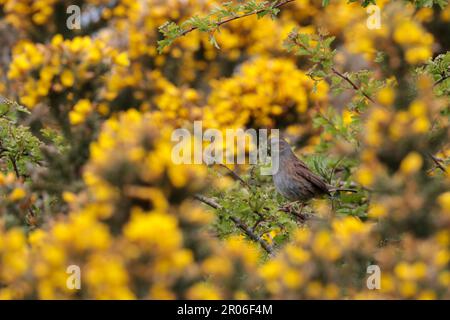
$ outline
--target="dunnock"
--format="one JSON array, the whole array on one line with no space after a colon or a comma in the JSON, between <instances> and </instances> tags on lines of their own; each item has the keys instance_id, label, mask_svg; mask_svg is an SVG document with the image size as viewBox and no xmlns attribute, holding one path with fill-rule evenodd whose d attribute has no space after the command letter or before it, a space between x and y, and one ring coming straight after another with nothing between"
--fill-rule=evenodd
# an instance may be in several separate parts
<instances>
[{"instance_id":1,"label":"dunnock","mask_svg":"<svg viewBox=\"0 0 450 320\"><path fill-rule=\"evenodd\" d=\"M311 171L303 161L299 160L291 149L289 144L283 139L279 137L278 141L279 147L279 169L273 176L273 181L277 191L286 198L292 201L298 201L305 202L315 197L326 194L330 195L331 192L344 191L356 192L355 190L349 189L344 189L336 188L326 183L322 178Z\"/></svg>"}]
</instances>

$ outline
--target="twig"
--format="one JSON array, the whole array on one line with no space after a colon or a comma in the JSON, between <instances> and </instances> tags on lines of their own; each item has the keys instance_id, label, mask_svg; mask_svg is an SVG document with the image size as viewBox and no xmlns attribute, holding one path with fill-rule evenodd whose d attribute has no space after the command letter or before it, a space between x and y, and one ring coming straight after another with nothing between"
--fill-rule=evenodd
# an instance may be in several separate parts
<instances>
[{"instance_id":1,"label":"twig","mask_svg":"<svg viewBox=\"0 0 450 320\"><path fill-rule=\"evenodd\" d=\"M331 182L333 178L337 168L340 163L344 158L345 157L341 157L335 164L333 167L332 172L331 171L329 182Z\"/></svg>"},{"instance_id":2,"label":"twig","mask_svg":"<svg viewBox=\"0 0 450 320\"><path fill-rule=\"evenodd\" d=\"M433 154L429 153L428 154L433 161L439 169L443 171L443 172L447 172L445 167L441 164L441 160L434 156Z\"/></svg>"},{"instance_id":3,"label":"twig","mask_svg":"<svg viewBox=\"0 0 450 320\"><path fill-rule=\"evenodd\" d=\"M264 221L264 216L260 213L256 211L254 211L258 216L259 218L255 223L252 228L253 231L255 231L257 227L258 227L260 223Z\"/></svg>"},{"instance_id":4,"label":"twig","mask_svg":"<svg viewBox=\"0 0 450 320\"><path fill-rule=\"evenodd\" d=\"M242 222L239 218L235 217L230 217L230 218L236 225L238 227L242 230L253 240L257 242L262 246L264 250L270 254L274 253L273 247L264 240L258 235L253 232L249 227Z\"/></svg>"},{"instance_id":5,"label":"twig","mask_svg":"<svg viewBox=\"0 0 450 320\"><path fill-rule=\"evenodd\" d=\"M266 8L250 12L232 17L226 19L221 21L216 22L215 25L216 29L222 25L238 19L253 15L258 14L270 8L271 8L271 6L266 7ZM189 33L199 28L195 26L193 26L189 28L180 33L180 36L184 36ZM291 2L296 1L294 0L286 0L284 1L279 3L272 7L272 8L279 8Z\"/></svg>"},{"instance_id":6,"label":"twig","mask_svg":"<svg viewBox=\"0 0 450 320\"><path fill-rule=\"evenodd\" d=\"M351 85L354 90L359 91L363 94L363 96L373 103L375 103L375 101L367 94L360 89L349 77L343 74L337 70L333 67L331 69L334 74L335 74L344 80Z\"/></svg>"},{"instance_id":7,"label":"twig","mask_svg":"<svg viewBox=\"0 0 450 320\"><path fill-rule=\"evenodd\" d=\"M226 166L226 165L219 163L220 166L226 168L230 173L233 177L234 179L239 181L245 186L250 189L250 185L244 180L233 170Z\"/></svg>"},{"instance_id":8,"label":"twig","mask_svg":"<svg viewBox=\"0 0 450 320\"><path fill-rule=\"evenodd\" d=\"M11 155L9 155L9 158L12 164L16 177L17 178L19 179L20 178L20 174L14 157Z\"/></svg>"},{"instance_id":9,"label":"twig","mask_svg":"<svg viewBox=\"0 0 450 320\"><path fill-rule=\"evenodd\" d=\"M346 141L351 142L348 137L347 138L344 134L340 133L338 129L332 121L327 117L319 110L320 111L317 111L319 116L323 119L335 130L336 130L337 134L338 134L346 140Z\"/></svg>"},{"instance_id":10,"label":"twig","mask_svg":"<svg viewBox=\"0 0 450 320\"><path fill-rule=\"evenodd\" d=\"M230 220L239 228L250 238L260 244L264 250L270 254L274 253L274 248L258 235L255 233L240 219L238 217L230 216ZM223 209L223 207L214 200L199 194L195 194L194 198L199 201L202 202L215 209Z\"/></svg>"},{"instance_id":11,"label":"twig","mask_svg":"<svg viewBox=\"0 0 450 320\"><path fill-rule=\"evenodd\" d=\"M440 79L434 83L433 87L437 86L438 85L450 77L450 73L449 75L444 76Z\"/></svg>"}]
</instances>

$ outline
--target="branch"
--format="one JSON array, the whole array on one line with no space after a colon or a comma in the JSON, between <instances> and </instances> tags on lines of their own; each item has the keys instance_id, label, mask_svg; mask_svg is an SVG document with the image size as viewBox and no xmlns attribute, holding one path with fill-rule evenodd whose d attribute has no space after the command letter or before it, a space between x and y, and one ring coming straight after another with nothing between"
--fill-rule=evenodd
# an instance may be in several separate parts
<instances>
[{"instance_id":1,"label":"branch","mask_svg":"<svg viewBox=\"0 0 450 320\"><path fill-rule=\"evenodd\" d=\"M222 25L238 19L257 14L261 13L264 11L268 10L271 6L266 7L266 8L250 12L232 17L226 19L218 22L214 23L216 28L220 27ZM184 36L189 33L199 28L195 26L192 27L187 29L180 33L180 36ZM291 2L296 1L294 0L285 0L272 7L275 8L279 8Z\"/></svg>"},{"instance_id":2,"label":"branch","mask_svg":"<svg viewBox=\"0 0 450 320\"><path fill-rule=\"evenodd\" d=\"M450 78L450 74L445 76L444 76L440 79L434 83L433 87L437 86L438 85L447 79Z\"/></svg>"},{"instance_id":3,"label":"branch","mask_svg":"<svg viewBox=\"0 0 450 320\"><path fill-rule=\"evenodd\" d=\"M11 155L9 155L9 158L12 164L16 177L17 178L19 179L20 177L20 173L17 166L16 161L16 159Z\"/></svg>"},{"instance_id":4,"label":"branch","mask_svg":"<svg viewBox=\"0 0 450 320\"><path fill-rule=\"evenodd\" d=\"M250 185L237 174L236 172L225 165L221 163L219 163L219 166L226 168L230 173L235 180L240 181L243 185L249 189L250 189Z\"/></svg>"},{"instance_id":5,"label":"branch","mask_svg":"<svg viewBox=\"0 0 450 320\"><path fill-rule=\"evenodd\" d=\"M230 220L239 228L250 238L255 241L258 242L267 253L272 254L274 253L274 248L258 235L255 233L240 219L238 217L230 216ZM213 199L209 198L199 194L195 194L194 198L199 201L202 202L215 209L222 209L224 208Z\"/></svg>"},{"instance_id":6,"label":"branch","mask_svg":"<svg viewBox=\"0 0 450 320\"><path fill-rule=\"evenodd\" d=\"M361 90L349 77L343 74L338 71L333 67L332 66L332 70L334 74L335 74L344 80L351 85L354 90L359 91L363 94L363 96L373 103L375 103L375 101L368 95Z\"/></svg>"},{"instance_id":7,"label":"branch","mask_svg":"<svg viewBox=\"0 0 450 320\"><path fill-rule=\"evenodd\" d=\"M259 218L255 223L252 228L253 231L257 230L256 229L259 225L259 224L265 220L263 215L260 213L256 211L255 212L259 217Z\"/></svg>"},{"instance_id":8,"label":"branch","mask_svg":"<svg viewBox=\"0 0 450 320\"><path fill-rule=\"evenodd\" d=\"M249 227L242 222L239 218L235 217L230 217L231 220L242 230L253 240L259 243L269 254L273 254L274 252L273 247L264 240L258 235L253 232Z\"/></svg>"},{"instance_id":9,"label":"branch","mask_svg":"<svg viewBox=\"0 0 450 320\"><path fill-rule=\"evenodd\" d=\"M438 168L444 172L447 172L445 168L441 163L442 160L438 158L432 154L430 153L428 153L428 154L432 160L436 165Z\"/></svg>"},{"instance_id":10,"label":"branch","mask_svg":"<svg viewBox=\"0 0 450 320\"><path fill-rule=\"evenodd\" d=\"M213 199L209 198L199 194L195 194L194 197L197 200L206 204L211 207L215 209L222 209L224 208Z\"/></svg>"}]
</instances>

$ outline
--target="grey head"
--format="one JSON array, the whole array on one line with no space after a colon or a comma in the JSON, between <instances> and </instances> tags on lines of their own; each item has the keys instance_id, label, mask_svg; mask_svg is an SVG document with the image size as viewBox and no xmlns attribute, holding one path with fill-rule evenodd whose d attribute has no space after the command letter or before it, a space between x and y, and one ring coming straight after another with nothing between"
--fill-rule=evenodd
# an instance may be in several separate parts
<instances>
[{"instance_id":1,"label":"grey head","mask_svg":"<svg viewBox=\"0 0 450 320\"><path fill-rule=\"evenodd\" d=\"M278 145L278 149L280 154L292 153L291 147L288 142L284 139L280 137L279 138L275 137L272 137L270 140L270 144L271 148L274 146Z\"/></svg>"}]
</instances>

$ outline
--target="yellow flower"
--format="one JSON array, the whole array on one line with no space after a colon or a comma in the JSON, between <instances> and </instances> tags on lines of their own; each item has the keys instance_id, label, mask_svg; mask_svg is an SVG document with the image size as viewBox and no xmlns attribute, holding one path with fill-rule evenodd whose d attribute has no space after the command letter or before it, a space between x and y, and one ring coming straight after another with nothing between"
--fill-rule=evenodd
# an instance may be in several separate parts
<instances>
[{"instance_id":1,"label":"yellow flower","mask_svg":"<svg viewBox=\"0 0 450 320\"><path fill-rule=\"evenodd\" d=\"M422 116L415 120L413 124L413 128L414 132L419 133L427 133L430 127L430 123L428 119L426 117Z\"/></svg>"},{"instance_id":2,"label":"yellow flower","mask_svg":"<svg viewBox=\"0 0 450 320\"><path fill-rule=\"evenodd\" d=\"M203 268L208 275L210 275L222 277L226 277L230 275L233 269L232 263L231 263L230 259L229 259L225 257L213 256L206 259L203 263Z\"/></svg>"},{"instance_id":3,"label":"yellow flower","mask_svg":"<svg viewBox=\"0 0 450 320\"><path fill-rule=\"evenodd\" d=\"M289 269L283 273L282 278L284 285L289 289L296 289L300 287L304 281L304 277L301 272L300 270Z\"/></svg>"},{"instance_id":4,"label":"yellow flower","mask_svg":"<svg viewBox=\"0 0 450 320\"><path fill-rule=\"evenodd\" d=\"M450 285L450 271L444 271L440 273L438 277L438 281L441 286L448 288Z\"/></svg>"},{"instance_id":5,"label":"yellow flower","mask_svg":"<svg viewBox=\"0 0 450 320\"><path fill-rule=\"evenodd\" d=\"M356 173L356 180L364 186L368 186L372 185L375 179L374 174L373 176L373 171L366 167L362 167L358 169Z\"/></svg>"},{"instance_id":6,"label":"yellow flower","mask_svg":"<svg viewBox=\"0 0 450 320\"><path fill-rule=\"evenodd\" d=\"M268 262L260 268L260 273L261 277L268 281L276 279L282 275L284 268L283 264L279 261L277 260L273 260Z\"/></svg>"},{"instance_id":7,"label":"yellow flower","mask_svg":"<svg viewBox=\"0 0 450 320\"><path fill-rule=\"evenodd\" d=\"M74 125L78 125L84 122L85 118L85 116L79 113L71 111L69 114L69 119L71 124Z\"/></svg>"},{"instance_id":8,"label":"yellow flower","mask_svg":"<svg viewBox=\"0 0 450 320\"><path fill-rule=\"evenodd\" d=\"M69 114L69 119L71 124L74 125L78 125L84 122L86 118L92 111L92 106L90 101L86 99L81 99L83 100L78 101L71 112Z\"/></svg>"},{"instance_id":9,"label":"yellow flower","mask_svg":"<svg viewBox=\"0 0 450 320\"><path fill-rule=\"evenodd\" d=\"M175 187L180 188L184 186L188 183L188 179L187 172L184 167L178 166L174 166L170 168L169 169L168 174L170 178L171 181Z\"/></svg>"},{"instance_id":10,"label":"yellow flower","mask_svg":"<svg viewBox=\"0 0 450 320\"><path fill-rule=\"evenodd\" d=\"M150 290L150 298L152 299L165 300L172 300L176 299L176 295L172 293L169 288L167 288L164 284L158 283L154 285L153 285Z\"/></svg>"},{"instance_id":11,"label":"yellow flower","mask_svg":"<svg viewBox=\"0 0 450 320\"><path fill-rule=\"evenodd\" d=\"M63 43L64 39L62 35L60 34L58 34L54 36L51 41L52 46L56 47Z\"/></svg>"},{"instance_id":12,"label":"yellow flower","mask_svg":"<svg viewBox=\"0 0 450 320\"><path fill-rule=\"evenodd\" d=\"M189 289L187 294L188 298L189 299L199 300L197 299L205 300L216 300L221 299L221 295L219 291L211 284L205 283L198 283Z\"/></svg>"},{"instance_id":13,"label":"yellow flower","mask_svg":"<svg viewBox=\"0 0 450 320\"><path fill-rule=\"evenodd\" d=\"M42 256L45 260L46 262L52 266L56 266L58 267L63 265L65 261L66 257L66 255L62 248L56 246L48 245L43 252L43 256Z\"/></svg>"},{"instance_id":14,"label":"yellow flower","mask_svg":"<svg viewBox=\"0 0 450 320\"><path fill-rule=\"evenodd\" d=\"M96 47L94 47L90 49L87 55L87 59L92 63L99 63L102 57L102 53L100 49Z\"/></svg>"},{"instance_id":15,"label":"yellow flower","mask_svg":"<svg viewBox=\"0 0 450 320\"><path fill-rule=\"evenodd\" d=\"M30 62L25 55L21 55L14 59L14 64L20 69L18 70L27 71L31 68L31 64Z\"/></svg>"},{"instance_id":16,"label":"yellow flower","mask_svg":"<svg viewBox=\"0 0 450 320\"><path fill-rule=\"evenodd\" d=\"M407 174L411 174L416 172L422 168L423 162L421 155L416 152L410 152L402 161L400 167L400 169L403 173Z\"/></svg>"},{"instance_id":17,"label":"yellow flower","mask_svg":"<svg viewBox=\"0 0 450 320\"><path fill-rule=\"evenodd\" d=\"M74 110L79 113L84 114L86 114L90 112L92 108L90 101L86 99L83 99L79 101L78 102L74 107Z\"/></svg>"},{"instance_id":18,"label":"yellow flower","mask_svg":"<svg viewBox=\"0 0 450 320\"><path fill-rule=\"evenodd\" d=\"M335 261L340 257L341 253L340 249L334 242L329 232L322 230L316 234L313 244L312 248L314 253L320 257L330 261Z\"/></svg>"},{"instance_id":19,"label":"yellow flower","mask_svg":"<svg viewBox=\"0 0 450 320\"><path fill-rule=\"evenodd\" d=\"M74 76L71 70L66 69L66 71L65 69L61 75L61 80L62 84L66 87L70 87L73 86L74 82Z\"/></svg>"},{"instance_id":20,"label":"yellow flower","mask_svg":"<svg viewBox=\"0 0 450 320\"><path fill-rule=\"evenodd\" d=\"M124 67L128 67L130 64L129 57L128 59L128 54L126 52L122 52L124 53L121 53L114 58L114 62L120 66Z\"/></svg>"},{"instance_id":21,"label":"yellow flower","mask_svg":"<svg viewBox=\"0 0 450 320\"><path fill-rule=\"evenodd\" d=\"M381 278L381 288L380 288L382 292L392 292L395 288L394 276L393 278L392 275L388 274L383 274L383 275Z\"/></svg>"},{"instance_id":22,"label":"yellow flower","mask_svg":"<svg viewBox=\"0 0 450 320\"><path fill-rule=\"evenodd\" d=\"M417 23L413 21L409 21L405 19L399 24L395 30L394 35L394 40L399 43L407 45L412 44L419 43L424 33L423 32Z\"/></svg>"},{"instance_id":23,"label":"yellow flower","mask_svg":"<svg viewBox=\"0 0 450 320\"><path fill-rule=\"evenodd\" d=\"M438 202L443 210L447 213L450 213L450 191L448 191L446 192L441 194L438 198Z\"/></svg>"},{"instance_id":24,"label":"yellow flower","mask_svg":"<svg viewBox=\"0 0 450 320\"><path fill-rule=\"evenodd\" d=\"M16 188L10 193L8 197L10 201L18 201L22 199L26 196L26 192L23 188L19 187L17 188Z\"/></svg>"},{"instance_id":25,"label":"yellow flower","mask_svg":"<svg viewBox=\"0 0 450 320\"><path fill-rule=\"evenodd\" d=\"M350 125L353 120L354 115L351 111L347 110L344 110L342 116L342 118L344 126L346 126Z\"/></svg>"},{"instance_id":26,"label":"yellow flower","mask_svg":"<svg viewBox=\"0 0 450 320\"><path fill-rule=\"evenodd\" d=\"M40 229L36 229L29 234L29 241L32 246L36 246L44 244L46 242L44 242L47 235L48 234L44 231Z\"/></svg>"},{"instance_id":27,"label":"yellow flower","mask_svg":"<svg viewBox=\"0 0 450 320\"><path fill-rule=\"evenodd\" d=\"M387 214L387 208L382 204L376 203L372 203L369 208L368 215L371 218L381 218L386 216Z\"/></svg>"},{"instance_id":28,"label":"yellow flower","mask_svg":"<svg viewBox=\"0 0 450 320\"><path fill-rule=\"evenodd\" d=\"M150 213L146 213L136 210L132 214L130 221L124 226L124 235L132 241L135 241L151 248L156 252L165 253L163 252L170 253L170 250L173 250L177 248L181 245L182 237L177 225L177 219L174 217L167 214L155 212ZM160 235L166 235L163 237Z\"/></svg>"},{"instance_id":29,"label":"yellow flower","mask_svg":"<svg viewBox=\"0 0 450 320\"><path fill-rule=\"evenodd\" d=\"M308 283L306 291L309 298L320 298L322 293L322 287L321 283L317 281L313 281L313 282Z\"/></svg>"},{"instance_id":30,"label":"yellow flower","mask_svg":"<svg viewBox=\"0 0 450 320\"><path fill-rule=\"evenodd\" d=\"M225 244L225 249L228 255L237 259L239 259L243 262L244 266L250 269L256 267L259 257L258 251L254 244L245 240L242 236L232 236L227 238Z\"/></svg>"},{"instance_id":31,"label":"yellow flower","mask_svg":"<svg viewBox=\"0 0 450 320\"><path fill-rule=\"evenodd\" d=\"M64 193L63 191L63 198L65 202L69 203L73 203L76 199L76 195L73 193L65 191Z\"/></svg>"},{"instance_id":32,"label":"yellow flower","mask_svg":"<svg viewBox=\"0 0 450 320\"><path fill-rule=\"evenodd\" d=\"M434 262L437 266L442 267L447 265L450 260L450 253L448 250L444 249L438 251L434 259Z\"/></svg>"},{"instance_id":33,"label":"yellow flower","mask_svg":"<svg viewBox=\"0 0 450 320\"><path fill-rule=\"evenodd\" d=\"M243 290L240 290L236 292L233 299L238 300L249 300L250 298L248 293Z\"/></svg>"},{"instance_id":34,"label":"yellow flower","mask_svg":"<svg viewBox=\"0 0 450 320\"><path fill-rule=\"evenodd\" d=\"M367 234L370 230L370 225L364 223L356 217L346 217L339 219L335 219L332 224L333 230L338 241L340 243L345 246L350 245L357 235L362 235Z\"/></svg>"},{"instance_id":35,"label":"yellow flower","mask_svg":"<svg viewBox=\"0 0 450 320\"><path fill-rule=\"evenodd\" d=\"M285 249L287 255L292 263L298 264L302 264L306 262L310 259L310 252L303 249L302 248L292 244L288 244Z\"/></svg>"},{"instance_id":36,"label":"yellow flower","mask_svg":"<svg viewBox=\"0 0 450 320\"><path fill-rule=\"evenodd\" d=\"M45 14L41 13L37 13L32 16L32 19L36 24L41 25L45 24L48 19L48 16Z\"/></svg>"},{"instance_id":37,"label":"yellow flower","mask_svg":"<svg viewBox=\"0 0 450 320\"><path fill-rule=\"evenodd\" d=\"M395 93L393 89L389 87L385 87L380 90L377 95L377 98L380 103L386 106L391 106L394 101L395 97Z\"/></svg>"},{"instance_id":38,"label":"yellow flower","mask_svg":"<svg viewBox=\"0 0 450 320\"><path fill-rule=\"evenodd\" d=\"M425 277L427 273L427 265L423 262L415 262L412 267L413 269L414 275L416 279L421 279Z\"/></svg>"},{"instance_id":39,"label":"yellow flower","mask_svg":"<svg viewBox=\"0 0 450 320\"><path fill-rule=\"evenodd\" d=\"M422 100L415 100L414 103L413 101L409 107L409 112L415 117L419 117L425 115L427 111L427 108L425 104Z\"/></svg>"},{"instance_id":40,"label":"yellow flower","mask_svg":"<svg viewBox=\"0 0 450 320\"><path fill-rule=\"evenodd\" d=\"M436 293L431 290L423 290L423 291L419 293L418 298L420 300L435 300L437 297Z\"/></svg>"},{"instance_id":41,"label":"yellow flower","mask_svg":"<svg viewBox=\"0 0 450 320\"><path fill-rule=\"evenodd\" d=\"M395 272L398 277L403 280L414 280L421 279L425 277L427 272L427 267L425 263L421 262L417 262L413 264L409 264L405 262L400 262L395 268Z\"/></svg>"},{"instance_id":42,"label":"yellow flower","mask_svg":"<svg viewBox=\"0 0 450 320\"><path fill-rule=\"evenodd\" d=\"M420 47L415 47L407 50L406 52L406 56L405 57L407 62L411 64L417 64L426 62L432 55L432 51L429 47L425 46L418 46Z\"/></svg>"},{"instance_id":43,"label":"yellow flower","mask_svg":"<svg viewBox=\"0 0 450 320\"><path fill-rule=\"evenodd\" d=\"M401 283L399 288L400 290L400 292L404 297L409 298L413 297L416 293L418 288L416 283L412 281L405 281Z\"/></svg>"}]
</instances>

